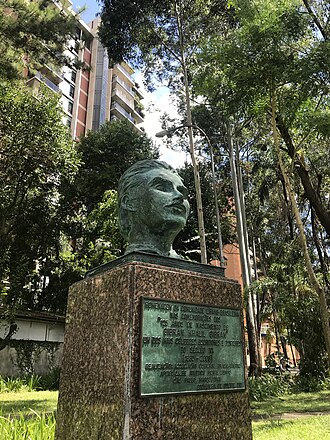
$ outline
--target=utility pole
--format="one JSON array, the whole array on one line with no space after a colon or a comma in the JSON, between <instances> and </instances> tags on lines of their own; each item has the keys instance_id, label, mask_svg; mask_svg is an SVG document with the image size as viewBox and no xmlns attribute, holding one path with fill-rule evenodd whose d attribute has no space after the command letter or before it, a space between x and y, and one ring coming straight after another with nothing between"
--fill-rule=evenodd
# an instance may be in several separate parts
<instances>
[{"instance_id":1,"label":"utility pole","mask_svg":"<svg viewBox=\"0 0 330 440\"><path fill-rule=\"evenodd\" d=\"M249 253L247 232L244 227L244 221L243 217L244 209L242 205L243 201L240 195L237 171L236 167L232 135L230 122L226 122L227 131L228 149L234 198L237 231L241 265L242 270L243 288L249 288L251 281L251 270L249 260ZM258 346L258 342L253 301L251 293L248 291L247 312L246 314L248 330L248 338L250 358L250 374L257 375L259 366Z\"/></svg>"},{"instance_id":2,"label":"utility pole","mask_svg":"<svg viewBox=\"0 0 330 440\"><path fill-rule=\"evenodd\" d=\"M189 143L191 159L193 168L196 197L197 212L200 241L201 263L207 264L207 253L205 231L203 210L201 188L200 177L198 163L196 159L194 141L193 137L192 122L191 103L187 68L186 63L186 59L184 49L184 37L180 15L177 9L177 4L176 7L176 16L178 28L179 38L180 61L183 74L183 78L185 93L186 112Z\"/></svg>"},{"instance_id":3,"label":"utility pole","mask_svg":"<svg viewBox=\"0 0 330 440\"><path fill-rule=\"evenodd\" d=\"M196 124L192 124L191 128L197 129L205 138L209 148L211 163L212 185L213 189L215 206L216 218L217 231L218 237L219 255L220 265L221 269L226 267L226 262L224 257L223 248L223 243L221 229L220 216L218 202L216 183L215 172L214 156L213 147L211 142L208 136L204 130ZM156 137L161 138L165 136L169 136L179 129L186 127L188 127L188 124L184 124L182 125L165 130L156 133Z\"/></svg>"}]
</instances>

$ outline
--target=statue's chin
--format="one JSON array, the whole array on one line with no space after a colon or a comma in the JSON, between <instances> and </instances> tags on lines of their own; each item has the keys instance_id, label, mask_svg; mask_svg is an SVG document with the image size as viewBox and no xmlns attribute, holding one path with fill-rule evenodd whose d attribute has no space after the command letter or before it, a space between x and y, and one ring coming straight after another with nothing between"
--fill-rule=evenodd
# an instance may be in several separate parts
<instances>
[{"instance_id":1,"label":"statue's chin","mask_svg":"<svg viewBox=\"0 0 330 440\"><path fill-rule=\"evenodd\" d=\"M163 230L177 231L178 234L185 226L186 224L186 218L181 216L173 216L173 217L165 219L161 226Z\"/></svg>"}]
</instances>

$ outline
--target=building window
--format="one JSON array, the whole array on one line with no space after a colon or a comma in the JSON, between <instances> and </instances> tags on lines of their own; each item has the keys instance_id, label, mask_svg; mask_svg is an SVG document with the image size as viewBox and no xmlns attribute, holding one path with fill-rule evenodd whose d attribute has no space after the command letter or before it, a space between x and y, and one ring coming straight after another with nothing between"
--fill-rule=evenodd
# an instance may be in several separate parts
<instances>
[{"instance_id":1,"label":"building window","mask_svg":"<svg viewBox=\"0 0 330 440\"><path fill-rule=\"evenodd\" d=\"M81 38L81 31L78 26L77 28L76 26L74 33L74 38L78 40Z\"/></svg>"},{"instance_id":2,"label":"building window","mask_svg":"<svg viewBox=\"0 0 330 440\"><path fill-rule=\"evenodd\" d=\"M79 41L76 41L75 44L70 47L71 53L72 51L75 55L76 54L78 53L80 48L80 44Z\"/></svg>"},{"instance_id":3,"label":"building window","mask_svg":"<svg viewBox=\"0 0 330 440\"><path fill-rule=\"evenodd\" d=\"M74 86L70 85L70 89L69 93L70 97L74 98L74 94L75 90Z\"/></svg>"},{"instance_id":4,"label":"building window","mask_svg":"<svg viewBox=\"0 0 330 440\"><path fill-rule=\"evenodd\" d=\"M89 51L91 48L91 39L88 37L84 35L83 38L84 44L86 49L87 48Z\"/></svg>"},{"instance_id":5,"label":"building window","mask_svg":"<svg viewBox=\"0 0 330 440\"><path fill-rule=\"evenodd\" d=\"M77 73L74 69L71 73L71 80L74 84L76 81Z\"/></svg>"},{"instance_id":6,"label":"building window","mask_svg":"<svg viewBox=\"0 0 330 440\"><path fill-rule=\"evenodd\" d=\"M71 115L73 112L73 103L72 102L68 102L68 111Z\"/></svg>"},{"instance_id":7,"label":"building window","mask_svg":"<svg viewBox=\"0 0 330 440\"><path fill-rule=\"evenodd\" d=\"M66 122L66 125L70 128L71 128L71 124L72 122L71 118L68 118Z\"/></svg>"}]
</instances>

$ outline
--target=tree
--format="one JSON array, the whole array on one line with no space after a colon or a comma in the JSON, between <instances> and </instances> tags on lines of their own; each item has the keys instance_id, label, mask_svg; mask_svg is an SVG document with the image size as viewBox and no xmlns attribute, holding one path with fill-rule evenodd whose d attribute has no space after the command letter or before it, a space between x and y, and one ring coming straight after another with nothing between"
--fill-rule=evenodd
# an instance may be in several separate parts
<instances>
[{"instance_id":1,"label":"tree","mask_svg":"<svg viewBox=\"0 0 330 440\"><path fill-rule=\"evenodd\" d=\"M61 190L61 214L64 220L62 224L62 233L71 240L63 255L55 276L50 279L46 292L49 297L49 301L53 301L54 292L62 292L62 303L66 305L66 298L69 285L85 274L87 270L121 256L124 251L125 243L119 232L117 221L117 190L119 178L127 168L137 161L145 159L158 158L158 150L144 132L140 133L126 120L119 120L103 124L97 131L90 131L85 137L81 138L76 147L81 160L79 169L73 181L66 181Z\"/></svg>"},{"instance_id":2,"label":"tree","mask_svg":"<svg viewBox=\"0 0 330 440\"><path fill-rule=\"evenodd\" d=\"M178 171L183 180L185 185L188 189L190 208L190 214L185 228L177 236L174 247L181 255L193 260L198 260L200 251L198 247L198 229L196 199L193 196L194 183L192 166L187 164ZM208 163L203 163L200 168L202 192L204 196L204 208L205 224L208 231L206 237L210 258L213 260L219 260L219 247L217 226L215 216L215 205L212 181L211 171ZM231 218L229 214L230 208L225 197L225 193L221 190L218 201L219 206L221 225L222 238L225 243L231 242L232 238L232 231Z\"/></svg>"},{"instance_id":3,"label":"tree","mask_svg":"<svg viewBox=\"0 0 330 440\"><path fill-rule=\"evenodd\" d=\"M59 211L61 192L61 186L65 180L71 181L77 169L79 160L67 128L62 125L62 111L58 96L44 89L37 97L32 94L30 89L18 83L2 82L0 89L0 240L1 245L0 260L0 271L1 293L5 298L6 305L12 311L19 307L33 308L37 307L50 274L44 270L51 260L58 258L62 245L61 241L62 217Z\"/></svg>"},{"instance_id":4,"label":"tree","mask_svg":"<svg viewBox=\"0 0 330 440\"><path fill-rule=\"evenodd\" d=\"M1 54L0 67L0 77L9 79L21 77L24 72L24 68L34 71L45 65L50 65L56 68L66 64L71 66L73 61L63 54L65 47L70 38L74 38L77 24L77 19L73 14L64 12L51 0L35 0L31 1L19 0L0 0L0 50Z\"/></svg>"},{"instance_id":5,"label":"tree","mask_svg":"<svg viewBox=\"0 0 330 440\"><path fill-rule=\"evenodd\" d=\"M196 82L196 87L221 105L225 113L237 121L239 117L247 125L252 118L259 128L259 133L272 130L274 138L268 140L273 144L285 189L295 221L293 227L298 227L301 246L310 280L319 296L323 330L330 363L330 341L329 318L326 302L326 293L324 287L319 284L315 271L319 270L318 265L307 246L306 231L300 218L306 205L300 203L300 212L296 200L303 190L303 196L310 204L315 214L329 236L329 228L330 212L328 202L329 185L327 157L327 147L330 133L328 96L329 72L329 43L326 34L315 32L315 17L310 12L306 14L300 2L293 0L274 3L267 0L252 2L239 0L234 2L238 26L231 31L228 39L209 39L201 52L200 75ZM318 6L324 6L323 16L329 13L325 4L319 1ZM292 179L294 174L299 180Z\"/></svg>"},{"instance_id":6,"label":"tree","mask_svg":"<svg viewBox=\"0 0 330 440\"><path fill-rule=\"evenodd\" d=\"M224 2L200 1L179 1L175 0L159 1L144 0L143 2L138 2L111 0L103 0L104 5L101 17L102 23L99 33L102 42L108 49L109 57L114 62L119 62L125 58L132 62L146 65L149 76L151 71L161 79L170 78L171 88L183 96L185 115L184 123L187 128L189 141L189 148L193 166L201 252L201 261L206 264L207 258L202 198L198 163L195 155L192 125L190 79L189 66L193 62L198 45L208 31L213 28L218 30L223 27L223 19L226 15L227 9Z\"/></svg>"},{"instance_id":7,"label":"tree","mask_svg":"<svg viewBox=\"0 0 330 440\"><path fill-rule=\"evenodd\" d=\"M270 97L272 90L276 92L277 107L276 112L276 124L286 148L286 152L295 165L294 169L300 179L306 195L325 230L330 236L330 212L326 200L327 189L325 180L317 176L317 170L323 170L322 162L316 164L315 160L326 155L327 141L330 133L328 99L329 67L329 42L321 39L313 31L312 25L307 16L302 12L298 1L279 2L276 6L265 0L251 4L242 0L235 3L239 27L230 33L230 38L209 41L202 52L200 74L196 78L196 86L198 91L215 96L223 102L231 114L259 118L259 123L271 125L271 112ZM316 144L322 153L315 157ZM265 111L269 121L264 119ZM238 70L237 63L242 67ZM310 143L314 144L312 150Z\"/></svg>"},{"instance_id":8,"label":"tree","mask_svg":"<svg viewBox=\"0 0 330 440\"><path fill-rule=\"evenodd\" d=\"M97 131L89 131L85 137L81 138L77 147L82 159L82 164L75 181L75 185L77 193L77 199L83 202L86 207L88 212L95 208L96 204L102 201L103 194L107 190L116 190L118 183L120 177L127 168L137 161L149 158L158 158L158 150L152 143L145 133L137 133L128 120L119 120L104 123Z\"/></svg>"},{"instance_id":9,"label":"tree","mask_svg":"<svg viewBox=\"0 0 330 440\"><path fill-rule=\"evenodd\" d=\"M116 226L116 190L119 178L125 169L138 160L158 157L158 151L144 133L138 134L126 120L107 123L96 132L91 132L77 144L72 141L67 128L62 125L62 112L58 96L44 89L40 95L34 96L30 89L18 83L4 83L1 88L0 121L0 179L0 241L1 245L0 266L1 291L11 312L20 307L49 310L59 313L65 313L68 288L74 282L80 279L88 269L121 255L124 245Z\"/></svg>"}]
</instances>

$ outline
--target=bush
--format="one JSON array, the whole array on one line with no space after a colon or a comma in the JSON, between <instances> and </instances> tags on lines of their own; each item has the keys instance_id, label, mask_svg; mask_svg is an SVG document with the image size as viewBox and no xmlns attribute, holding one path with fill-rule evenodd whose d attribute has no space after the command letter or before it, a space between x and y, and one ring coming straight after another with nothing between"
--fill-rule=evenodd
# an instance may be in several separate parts
<instances>
[{"instance_id":1,"label":"bush","mask_svg":"<svg viewBox=\"0 0 330 440\"><path fill-rule=\"evenodd\" d=\"M330 390L330 376L321 378L318 377L301 375L294 376L288 373L284 374L271 374L267 372L260 377L256 378L249 378L248 385L250 400L259 401L267 399L269 397L276 397L288 393L311 392L316 392L324 390Z\"/></svg>"},{"instance_id":2,"label":"bush","mask_svg":"<svg viewBox=\"0 0 330 440\"><path fill-rule=\"evenodd\" d=\"M291 375L274 375L267 373L257 378L249 378L249 395L251 400L257 401L264 400L269 397L274 396L278 396L287 393L291 392L294 382L294 380Z\"/></svg>"},{"instance_id":3,"label":"bush","mask_svg":"<svg viewBox=\"0 0 330 440\"><path fill-rule=\"evenodd\" d=\"M18 392L25 391L58 390L59 386L60 368L53 368L48 375L41 376L35 375L16 378L8 377L0 377L0 392Z\"/></svg>"},{"instance_id":4,"label":"bush","mask_svg":"<svg viewBox=\"0 0 330 440\"><path fill-rule=\"evenodd\" d=\"M50 372L49 374L41 377L40 380L40 385L42 390L58 390L59 388L60 372L60 368L58 367L54 367Z\"/></svg>"},{"instance_id":5,"label":"bush","mask_svg":"<svg viewBox=\"0 0 330 440\"><path fill-rule=\"evenodd\" d=\"M295 382L293 389L294 392L316 392L324 390L330 390L330 377L321 378L308 375L306 376L300 374L300 375L296 377Z\"/></svg>"},{"instance_id":6,"label":"bush","mask_svg":"<svg viewBox=\"0 0 330 440\"><path fill-rule=\"evenodd\" d=\"M27 376L19 378L14 378L8 377L6 378L0 377L0 392L12 392L31 391L39 389L40 385L40 376L33 375L31 376Z\"/></svg>"}]
</instances>

